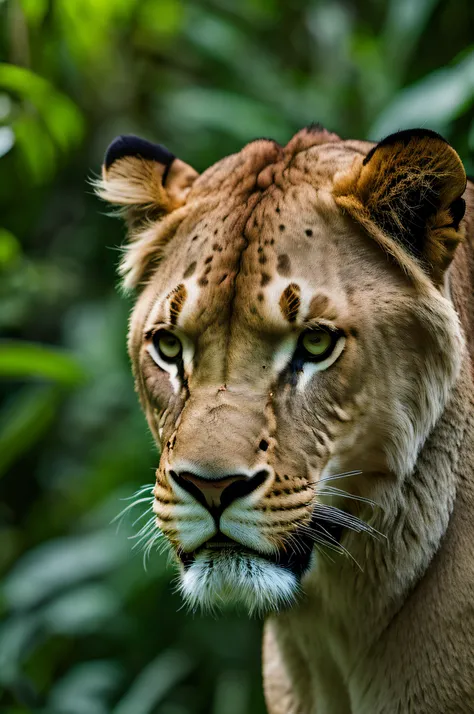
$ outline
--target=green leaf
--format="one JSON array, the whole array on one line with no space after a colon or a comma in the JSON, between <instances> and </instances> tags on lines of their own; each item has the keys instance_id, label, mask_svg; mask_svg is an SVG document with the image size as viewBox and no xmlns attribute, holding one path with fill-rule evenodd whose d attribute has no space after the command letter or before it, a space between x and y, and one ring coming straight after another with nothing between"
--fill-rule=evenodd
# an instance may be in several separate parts
<instances>
[{"instance_id":1,"label":"green leaf","mask_svg":"<svg viewBox=\"0 0 474 714\"><path fill-rule=\"evenodd\" d=\"M12 264L21 253L20 243L14 235L14 234L4 228L0 228L0 270Z\"/></svg>"},{"instance_id":2,"label":"green leaf","mask_svg":"<svg viewBox=\"0 0 474 714\"><path fill-rule=\"evenodd\" d=\"M16 146L20 151L26 168L34 183L41 184L51 179L56 168L56 154L53 142L46 129L36 116L25 113L21 113L14 121L12 126L16 137Z\"/></svg>"},{"instance_id":3,"label":"green leaf","mask_svg":"<svg viewBox=\"0 0 474 714\"><path fill-rule=\"evenodd\" d=\"M154 0L143 0L139 5L139 22L142 28L154 36L167 35L174 36L179 30L182 22L183 8L179 0L162 0L158 3Z\"/></svg>"},{"instance_id":4,"label":"green leaf","mask_svg":"<svg viewBox=\"0 0 474 714\"><path fill-rule=\"evenodd\" d=\"M88 579L108 573L129 557L129 549L127 541L117 538L113 530L86 535L53 540L29 551L17 564L4 580L4 597L10 608L19 610L33 607L48 597L55 596L59 591Z\"/></svg>"},{"instance_id":5,"label":"green leaf","mask_svg":"<svg viewBox=\"0 0 474 714\"><path fill-rule=\"evenodd\" d=\"M36 28L42 21L48 10L48 0L20 0L21 7L30 25L31 26Z\"/></svg>"},{"instance_id":6,"label":"green leaf","mask_svg":"<svg viewBox=\"0 0 474 714\"><path fill-rule=\"evenodd\" d=\"M385 39L386 51L389 57L390 71L400 75L417 44L418 40L425 29L439 1L434 0L390 0L384 35ZM380 38L377 43L380 45Z\"/></svg>"},{"instance_id":7,"label":"green leaf","mask_svg":"<svg viewBox=\"0 0 474 714\"><path fill-rule=\"evenodd\" d=\"M66 353L53 348L33 343L24 342L2 341L0 345L0 377L21 378L41 377L69 387L77 385L84 381L86 377L85 372L75 359Z\"/></svg>"},{"instance_id":8,"label":"green leaf","mask_svg":"<svg viewBox=\"0 0 474 714\"><path fill-rule=\"evenodd\" d=\"M79 110L71 99L56 90L50 82L25 68L5 63L0 63L0 87L11 92L19 97L32 103L42 115L49 116L53 105L60 106L63 113L68 112L67 121L62 123L63 133L66 137L71 130L72 139L76 139L82 129L83 121Z\"/></svg>"},{"instance_id":9,"label":"green leaf","mask_svg":"<svg viewBox=\"0 0 474 714\"><path fill-rule=\"evenodd\" d=\"M13 146L15 142L15 135L12 129L8 126L0 127L0 157L1 157L7 154Z\"/></svg>"},{"instance_id":10,"label":"green leaf","mask_svg":"<svg viewBox=\"0 0 474 714\"><path fill-rule=\"evenodd\" d=\"M222 675L217 684L213 710L213 714L220 714L225 711L228 714L246 714L249 709L249 686L248 677L245 672L231 671L225 671Z\"/></svg>"},{"instance_id":11,"label":"green leaf","mask_svg":"<svg viewBox=\"0 0 474 714\"><path fill-rule=\"evenodd\" d=\"M50 82L25 68L5 63L0 63L0 87L8 91L20 101L20 108L12 124L16 142L25 159L30 172L37 183L41 183L52 177L56 164L56 154L58 149L65 150L79 142L83 132L83 118L77 107L71 99L55 89Z\"/></svg>"},{"instance_id":12,"label":"green leaf","mask_svg":"<svg viewBox=\"0 0 474 714\"><path fill-rule=\"evenodd\" d=\"M199 132L201 128L208 129L212 131L222 131L242 142L249 141L258 136L272 136L277 140L284 141L289 134L289 125L279 112L273 110L265 103L241 94L211 89L195 87L173 91L167 96L165 112L170 122L179 123L184 132L192 126L194 132Z\"/></svg>"},{"instance_id":13,"label":"green leaf","mask_svg":"<svg viewBox=\"0 0 474 714\"><path fill-rule=\"evenodd\" d=\"M5 405L0 414L0 475L2 475L18 457L28 451L30 447L38 441L49 428L56 414L61 397L60 390L54 385L39 386L35 385L23 388Z\"/></svg>"},{"instance_id":14,"label":"green leaf","mask_svg":"<svg viewBox=\"0 0 474 714\"><path fill-rule=\"evenodd\" d=\"M46 625L49 632L66 635L83 635L100 632L105 622L119 615L121 604L120 599L112 589L102 584L90 584L74 589L56 598L41 611L42 623Z\"/></svg>"},{"instance_id":15,"label":"green leaf","mask_svg":"<svg viewBox=\"0 0 474 714\"><path fill-rule=\"evenodd\" d=\"M121 677L120 667L114 661L102 660L94 660L81 663L72 668L54 687L48 701L50 712L61 712L61 714L110 714L108 703L109 696L115 691L119 684Z\"/></svg>"},{"instance_id":16,"label":"green leaf","mask_svg":"<svg viewBox=\"0 0 474 714\"><path fill-rule=\"evenodd\" d=\"M469 147L472 151L474 154L474 120L472 120L468 135L468 143Z\"/></svg>"},{"instance_id":17,"label":"green leaf","mask_svg":"<svg viewBox=\"0 0 474 714\"><path fill-rule=\"evenodd\" d=\"M37 613L22 613L22 617L11 617L3 621L0 630L0 683L5 684L11 682L20 675L20 665L27 653L31 650L38 638L39 624L39 618Z\"/></svg>"},{"instance_id":18,"label":"green leaf","mask_svg":"<svg viewBox=\"0 0 474 714\"><path fill-rule=\"evenodd\" d=\"M191 672L192 665L186 654L176 651L168 650L151 662L138 676L127 693L120 701L115 709L113 714L151 714L156 711L156 707L178 682L184 679Z\"/></svg>"},{"instance_id":19,"label":"green leaf","mask_svg":"<svg viewBox=\"0 0 474 714\"><path fill-rule=\"evenodd\" d=\"M432 73L420 81L397 94L392 102L382 112L369 131L369 136L375 139L380 139L389 134L398 130L420 126L443 132L447 130L449 123L463 114L474 104L474 49L467 54L463 56L461 60L452 66Z\"/></svg>"}]
</instances>

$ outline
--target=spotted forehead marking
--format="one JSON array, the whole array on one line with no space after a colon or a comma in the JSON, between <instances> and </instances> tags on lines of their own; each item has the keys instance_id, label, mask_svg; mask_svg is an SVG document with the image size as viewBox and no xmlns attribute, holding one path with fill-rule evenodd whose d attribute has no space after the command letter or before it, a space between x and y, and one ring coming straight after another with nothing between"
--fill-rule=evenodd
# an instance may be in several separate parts
<instances>
[{"instance_id":1,"label":"spotted forehead marking","mask_svg":"<svg viewBox=\"0 0 474 714\"><path fill-rule=\"evenodd\" d=\"M280 308L283 315L286 320L291 323L295 322L301 305L300 295L301 291L299 285L295 283L290 283L282 293L279 302Z\"/></svg>"},{"instance_id":2,"label":"spotted forehead marking","mask_svg":"<svg viewBox=\"0 0 474 714\"><path fill-rule=\"evenodd\" d=\"M197 265L196 261L191 262L183 274L184 279L191 277L194 273Z\"/></svg>"},{"instance_id":3,"label":"spotted forehead marking","mask_svg":"<svg viewBox=\"0 0 474 714\"><path fill-rule=\"evenodd\" d=\"M289 276L291 272L291 262L289 256L286 254L279 254L277 262L277 272L282 276Z\"/></svg>"}]
</instances>

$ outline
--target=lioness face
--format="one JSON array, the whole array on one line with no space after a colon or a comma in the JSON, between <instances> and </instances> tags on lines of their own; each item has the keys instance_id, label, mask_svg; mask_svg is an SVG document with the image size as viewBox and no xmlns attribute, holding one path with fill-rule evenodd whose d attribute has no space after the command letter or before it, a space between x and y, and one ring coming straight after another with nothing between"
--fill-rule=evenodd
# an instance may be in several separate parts
<instances>
[{"instance_id":1,"label":"lioness face","mask_svg":"<svg viewBox=\"0 0 474 714\"><path fill-rule=\"evenodd\" d=\"M244 604L250 611L275 609L293 602L303 577L317 562L319 548L337 547L346 529L368 530L352 501L335 498L335 477L358 472L340 484L353 495L370 497L384 480L401 479L412 469L421 446L439 414L458 367L459 338L456 317L440 290L427 280L421 286L338 206L333 193L336 171L348 171L360 151L340 143L323 143L286 153L270 141L258 141L207 171L194 182L183 206L149 228L139 253L128 260L143 260L143 254L152 255L145 286L138 299L131 320L129 347L139 394L161 454L152 504L158 526L172 544L179 563L182 593L190 604L214 607L230 601ZM152 263L159 246L160 263Z\"/></svg>"}]
</instances>

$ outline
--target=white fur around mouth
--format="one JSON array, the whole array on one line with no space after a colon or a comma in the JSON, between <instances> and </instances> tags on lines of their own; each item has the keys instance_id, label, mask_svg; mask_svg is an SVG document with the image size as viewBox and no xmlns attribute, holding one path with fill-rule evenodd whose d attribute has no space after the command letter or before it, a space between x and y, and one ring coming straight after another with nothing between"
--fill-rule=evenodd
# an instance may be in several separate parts
<instances>
[{"instance_id":1,"label":"white fur around mouth","mask_svg":"<svg viewBox=\"0 0 474 714\"><path fill-rule=\"evenodd\" d=\"M217 549L203 548L196 555L192 563L180 573L180 590L185 600L192 609L216 610L228 606L242 606L251 614L260 614L285 608L292 604L299 590L299 583L297 578L291 571L278 566L255 553L242 549L230 548Z\"/></svg>"}]
</instances>

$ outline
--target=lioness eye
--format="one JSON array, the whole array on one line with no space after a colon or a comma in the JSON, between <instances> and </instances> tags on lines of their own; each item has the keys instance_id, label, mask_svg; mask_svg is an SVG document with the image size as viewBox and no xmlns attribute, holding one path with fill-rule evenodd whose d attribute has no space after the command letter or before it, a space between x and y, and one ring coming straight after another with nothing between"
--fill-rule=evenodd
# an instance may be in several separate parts
<instances>
[{"instance_id":1,"label":"lioness eye","mask_svg":"<svg viewBox=\"0 0 474 714\"><path fill-rule=\"evenodd\" d=\"M308 357L314 361L322 360L327 357L334 347L339 336L336 332L334 334L329 331L321 329L317 329L306 332L302 335L300 343L304 350L308 353Z\"/></svg>"},{"instance_id":2,"label":"lioness eye","mask_svg":"<svg viewBox=\"0 0 474 714\"><path fill-rule=\"evenodd\" d=\"M181 341L172 333L165 330L159 330L153 337L153 344L159 355L164 361L173 362L181 357L182 349Z\"/></svg>"}]
</instances>

